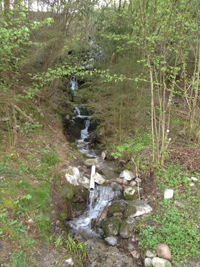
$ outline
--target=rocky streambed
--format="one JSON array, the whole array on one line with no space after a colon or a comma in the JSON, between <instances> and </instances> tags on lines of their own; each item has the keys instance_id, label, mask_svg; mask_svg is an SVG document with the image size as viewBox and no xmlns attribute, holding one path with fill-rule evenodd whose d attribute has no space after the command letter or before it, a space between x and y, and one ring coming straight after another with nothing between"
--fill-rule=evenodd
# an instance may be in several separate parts
<instances>
[{"instance_id":1,"label":"rocky streambed","mask_svg":"<svg viewBox=\"0 0 200 267\"><path fill-rule=\"evenodd\" d=\"M163 267L170 263L171 258L169 248L164 245L164 251L167 250L167 257L163 251L156 255L149 251L145 255L141 255L138 244L139 240L139 234L136 229L142 217L146 214L152 211L152 207L145 201L145 195L143 191L141 181L134 172L126 170L117 175L115 169L110 177L104 176L104 167L106 174L111 172L112 168L109 169L109 163L103 160L99 157L86 160L82 166L73 167L63 170L63 174L66 180L64 193L70 198L70 190L71 192L71 201L76 203L77 208L72 211L72 219L66 222L67 231L72 237L80 242L86 243L91 259L85 262L85 266L131 266L148 266ZM96 166L96 172L92 175L95 182L95 189L90 190L90 180L91 176L90 169L92 166ZM74 266L73 262L68 264ZM156 256L160 255L162 258Z\"/></svg>"}]
</instances>

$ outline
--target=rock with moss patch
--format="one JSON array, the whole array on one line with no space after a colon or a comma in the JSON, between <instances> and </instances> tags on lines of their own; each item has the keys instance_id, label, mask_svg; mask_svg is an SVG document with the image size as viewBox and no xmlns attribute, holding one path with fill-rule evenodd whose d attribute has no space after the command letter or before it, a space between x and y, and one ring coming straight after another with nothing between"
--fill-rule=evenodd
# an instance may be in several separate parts
<instances>
[{"instance_id":1,"label":"rock with moss patch","mask_svg":"<svg viewBox=\"0 0 200 267\"><path fill-rule=\"evenodd\" d=\"M125 219L128 219L129 223L134 217L140 216L144 214L148 213L152 211L152 208L144 201L138 200L140 201L133 201L129 202L129 203L125 211L124 216Z\"/></svg>"},{"instance_id":2,"label":"rock with moss patch","mask_svg":"<svg viewBox=\"0 0 200 267\"><path fill-rule=\"evenodd\" d=\"M117 201L113 202L108 208L108 210L107 214L109 217L113 216L113 214L117 212L121 212L121 210L119 202L115 202Z\"/></svg>"},{"instance_id":3,"label":"rock with moss patch","mask_svg":"<svg viewBox=\"0 0 200 267\"><path fill-rule=\"evenodd\" d=\"M119 218L113 217L112 218L104 220L102 220L100 224L104 231L105 236L108 237L113 236L117 236L119 234L119 230L121 222L121 220Z\"/></svg>"},{"instance_id":4,"label":"rock with moss patch","mask_svg":"<svg viewBox=\"0 0 200 267\"><path fill-rule=\"evenodd\" d=\"M141 188L139 188L139 194L138 191L138 187L127 187L126 189L125 187L124 194L124 198L127 200L139 200L140 195L143 191L143 189Z\"/></svg>"},{"instance_id":5,"label":"rock with moss patch","mask_svg":"<svg viewBox=\"0 0 200 267\"><path fill-rule=\"evenodd\" d=\"M138 222L134 219L131 223L127 223L129 222L125 220L126 221L123 221L120 227L119 233L120 237L125 238L125 239L129 238L133 236L133 233L134 223L136 223Z\"/></svg>"}]
</instances>

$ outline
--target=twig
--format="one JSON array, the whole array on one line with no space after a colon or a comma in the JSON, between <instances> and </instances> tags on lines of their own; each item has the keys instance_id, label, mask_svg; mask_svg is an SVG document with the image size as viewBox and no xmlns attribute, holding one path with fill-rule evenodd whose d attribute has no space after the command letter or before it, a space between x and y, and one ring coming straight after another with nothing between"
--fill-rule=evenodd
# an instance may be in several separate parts
<instances>
[{"instance_id":1,"label":"twig","mask_svg":"<svg viewBox=\"0 0 200 267\"><path fill-rule=\"evenodd\" d=\"M15 109L19 111L19 113L29 120L29 121L33 122L33 119L29 116L28 116L17 106L11 102L9 100L10 105Z\"/></svg>"},{"instance_id":2,"label":"twig","mask_svg":"<svg viewBox=\"0 0 200 267\"><path fill-rule=\"evenodd\" d=\"M88 240L92 234L94 230L95 228L96 230L96 227L104 211L108 205L108 204L120 196L117 196L115 197L108 202L101 213L99 217L98 215L98 218L96 222L94 227L93 227L92 231L88 237Z\"/></svg>"}]
</instances>

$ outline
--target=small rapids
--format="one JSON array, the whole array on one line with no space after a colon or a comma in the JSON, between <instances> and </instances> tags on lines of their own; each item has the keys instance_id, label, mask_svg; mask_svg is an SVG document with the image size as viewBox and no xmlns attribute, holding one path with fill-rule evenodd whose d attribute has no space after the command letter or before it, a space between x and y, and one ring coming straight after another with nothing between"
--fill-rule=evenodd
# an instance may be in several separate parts
<instances>
[{"instance_id":1,"label":"small rapids","mask_svg":"<svg viewBox=\"0 0 200 267\"><path fill-rule=\"evenodd\" d=\"M94 231L92 233L92 222L94 218L98 220L105 207L110 205L113 199L115 199L121 195L120 191L114 191L112 187L108 185L106 186L95 185L93 181L94 186L90 187L88 200L89 202L84 212L80 215L76 217L71 221L67 222L66 225L70 228L69 233L71 235L78 233L82 235L86 239L92 234L92 236L101 236L98 234ZM80 139L76 140L77 148L80 153L85 154L89 158L96 158L101 165L104 166L97 155L95 153L90 147L90 142L84 140L90 139L90 134L88 130L90 125L89 116L80 113L84 112L84 108L80 110L78 106L76 106L74 111L75 117L81 118L83 119L84 129L81 130L81 134ZM95 166L92 166L91 178L95 171ZM76 85L72 84L72 89L76 88ZM75 79L70 82L75 84Z\"/></svg>"},{"instance_id":2,"label":"small rapids","mask_svg":"<svg viewBox=\"0 0 200 267\"><path fill-rule=\"evenodd\" d=\"M90 190L89 193L89 204L83 214L75 218L71 221L67 223L73 229L69 230L69 234L72 235L77 232L81 234L86 239L90 236L92 231L92 237L93 236L101 236L94 231L93 233L92 230L91 224L92 220L98 218L98 217L103 211L105 207L111 203L111 200L120 196L120 191L113 191L113 188L109 186L96 186L95 190Z\"/></svg>"}]
</instances>

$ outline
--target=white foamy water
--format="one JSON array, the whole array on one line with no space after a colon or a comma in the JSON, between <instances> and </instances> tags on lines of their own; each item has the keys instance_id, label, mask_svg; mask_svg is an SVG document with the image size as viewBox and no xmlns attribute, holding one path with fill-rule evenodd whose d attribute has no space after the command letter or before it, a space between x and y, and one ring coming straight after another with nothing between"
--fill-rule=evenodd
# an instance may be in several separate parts
<instances>
[{"instance_id":1,"label":"white foamy water","mask_svg":"<svg viewBox=\"0 0 200 267\"><path fill-rule=\"evenodd\" d=\"M73 228L69 231L69 234L72 234L76 232L80 233L82 236L87 237L91 234L92 229L91 228L91 223L92 219L97 219L99 214L100 215L103 209L107 204L110 205L111 201L109 204L107 203L110 201L114 198L120 196L120 191L113 191L113 188L110 186L97 186L95 189L90 191L89 194L89 204L85 212L81 215L69 222L66 224ZM94 236L98 235L94 231L92 234Z\"/></svg>"}]
</instances>

